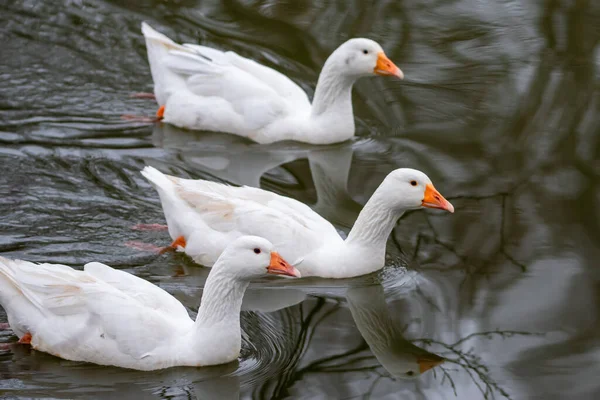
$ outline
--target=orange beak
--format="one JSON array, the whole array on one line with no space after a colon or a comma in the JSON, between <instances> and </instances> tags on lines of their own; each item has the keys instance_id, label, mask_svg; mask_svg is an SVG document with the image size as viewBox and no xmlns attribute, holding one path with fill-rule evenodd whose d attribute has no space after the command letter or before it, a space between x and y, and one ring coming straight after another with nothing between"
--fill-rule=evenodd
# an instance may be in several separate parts
<instances>
[{"instance_id":1,"label":"orange beak","mask_svg":"<svg viewBox=\"0 0 600 400\"><path fill-rule=\"evenodd\" d=\"M287 276L296 277L301 277L300 272L286 261L276 252L272 250L271 255L270 263L266 270L270 274Z\"/></svg>"},{"instance_id":2,"label":"orange beak","mask_svg":"<svg viewBox=\"0 0 600 400\"><path fill-rule=\"evenodd\" d=\"M423 207L434 208L446 210L453 214L454 208L452 204L448 201L435 189L433 185L429 183L426 187L422 204Z\"/></svg>"},{"instance_id":3,"label":"orange beak","mask_svg":"<svg viewBox=\"0 0 600 400\"><path fill-rule=\"evenodd\" d=\"M424 357L424 358L419 357L417 360L419 367L420 373L422 374L432 368L437 366L441 364L445 361L444 358L439 357L433 358L428 358Z\"/></svg>"},{"instance_id":4,"label":"orange beak","mask_svg":"<svg viewBox=\"0 0 600 400\"><path fill-rule=\"evenodd\" d=\"M395 76L400 79L404 79L404 74L392 61L388 59L384 52L379 52L376 65L374 69L374 73L378 75L389 76Z\"/></svg>"}]
</instances>

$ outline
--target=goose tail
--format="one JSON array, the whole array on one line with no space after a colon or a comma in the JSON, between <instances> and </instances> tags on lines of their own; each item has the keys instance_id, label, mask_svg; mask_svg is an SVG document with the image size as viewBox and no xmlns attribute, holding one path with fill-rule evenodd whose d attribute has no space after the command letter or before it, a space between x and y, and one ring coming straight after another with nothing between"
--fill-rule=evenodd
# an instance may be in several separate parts
<instances>
[{"instance_id":1,"label":"goose tail","mask_svg":"<svg viewBox=\"0 0 600 400\"><path fill-rule=\"evenodd\" d=\"M179 87L184 84L183 78L169 68L168 64L169 52L176 51L190 52L187 48L176 43L165 35L157 31L145 22L141 23L141 30L145 39L147 51L148 59L154 84L154 93L160 106L165 105L168 98L175 88Z\"/></svg>"}]
</instances>

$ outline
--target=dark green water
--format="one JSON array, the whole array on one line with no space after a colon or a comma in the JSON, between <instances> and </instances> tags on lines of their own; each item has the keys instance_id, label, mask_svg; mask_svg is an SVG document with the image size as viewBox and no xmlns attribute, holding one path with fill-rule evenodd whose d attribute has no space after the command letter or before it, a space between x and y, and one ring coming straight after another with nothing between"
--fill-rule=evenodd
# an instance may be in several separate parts
<instances>
[{"instance_id":1,"label":"dark green water","mask_svg":"<svg viewBox=\"0 0 600 400\"><path fill-rule=\"evenodd\" d=\"M302 280L283 286L258 281L246 297L242 314L243 350L239 363L204 369L181 368L145 373L64 361L14 344L0 352L0 397L5 398L104 398L227 399L231 398L516 399L591 399L600 397L600 118L600 2L594 1L291 1L160 1L8 0L0 13L0 246L1 256L80 266L93 259L133 273L166 288L195 313L208 270L196 266L182 255L157 256L124 246L129 240L167 245L167 233L131 230L137 223L165 223L157 194L138 172L147 163L178 175L257 186L304 201L347 233L363 204L388 172L400 166L424 170L456 208L455 214L421 210L402 217L388 244L389 264L381 273L346 281ZM349 37L364 36L377 40L406 75L404 82L378 77L360 80L353 91L358 137L350 143L320 148L290 144L259 146L228 135L184 132L164 125L150 126L120 120L122 114L152 115L157 107L152 101L129 98L130 93L153 90L139 25L144 19L176 40L234 50L288 74L312 95L320 68L329 53ZM447 362L419 376L408 376L417 355L427 351L445 357ZM0 337L4 345L17 339L6 329Z\"/></svg>"}]
</instances>

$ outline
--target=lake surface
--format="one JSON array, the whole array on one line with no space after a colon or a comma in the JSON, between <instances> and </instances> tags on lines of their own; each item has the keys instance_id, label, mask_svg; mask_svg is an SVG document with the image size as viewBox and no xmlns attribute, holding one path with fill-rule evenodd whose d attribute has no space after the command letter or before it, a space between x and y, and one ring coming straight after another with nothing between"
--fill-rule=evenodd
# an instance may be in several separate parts
<instances>
[{"instance_id":1,"label":"lake surface","mask_svg":"<svg viewBox=\"0 0 600 400\"><path fill-rule=\"evenodd\" d=\"M201 399L274 398L469 399L591 399L600 397L600 123L600 2L591 0L459 1L193 1L7 0L0 15L0 204L0 246L1 256L82 267L88 261L100 261L150 280L173 294L195 314L208 271L180 254L157 255L125 246L131 240L163 246L171 242L166 232L132 230L138 223L165 223L156 192L138 171L149 164L171 174L260 187L305 202L347 234L361 208L388 172L397 167L413 167L428 173L438 190L457 208L454 215L431 210L410 212L401 218L388 243L389 263L380 273L349 280L303 279L282 284L268 280L252 284L242 311L243 349L239 362L212 368L178 368L155 372L139 372L66 361L13 344L16 338L9 329L0 331L0 398L128 398ZM351 142L321 148L289 143L261 147L230 135L186 132L163 124L150 125L121 120L121 114L154 115L156 103L129 97L134 92L153 91L140 24L143 20L177 40L233 50L286 73L312 95L322 63L340 43L351 37L364 36L377 40L406 75L404 82L378 76L358 81L353 92L358 136ZM442 356L445 363L419 375L416 358Z\"/></svg>"}]
</instances>

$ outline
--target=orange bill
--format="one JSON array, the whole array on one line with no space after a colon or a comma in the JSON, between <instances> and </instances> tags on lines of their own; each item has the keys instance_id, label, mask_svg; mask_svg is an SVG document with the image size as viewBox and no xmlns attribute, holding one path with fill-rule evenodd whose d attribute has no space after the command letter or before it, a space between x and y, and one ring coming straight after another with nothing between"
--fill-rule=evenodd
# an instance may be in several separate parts
<instances>
[{"instance_id":1,"label":"orange bill","mask_svg":"<svg viewBox=\"0 0 600 400\"><path fill-rule=\"evenodd\" d=\"M402 71L386 56L384 52L378 53L378 57L376 65L374 69L374 73L378 75L391 76L395 76L403 80L404 76Z\"/></svg>"},{"instance_id":2,"label":"orange bill","mask_svg":"<svg viewBox=\"0 0 600 400\"><path fill-rule=\"evenodd\" d=\"M446 210L453 214L454 208L452 204L443 197L434 187L430 182L426 187L422 204L423 207L434 208Z\"/></svg>"},{"instance_id":3,"label":"orange bill","mask_svg":"<svg viewBox=\"0 0 600 400\"><path fill-rule=\"evenodd\" d=\"M268 274L281 275L295 277L301 277L300 272L286 261L276 252L272 250L271 255L270 263L267 269Z\"/></svg>"},{"instance_id":4,"label":"orange bill","mask_svg":"<svg viewBox=\"0 0 600 400\"><path fill-rule=\"evenodd\" d=\"M417 360L419 367L420 373L422 374L432 368L437 366L441 364L445 361L444 358L438 357L432 358L434 357L428 358L430 357L419 357Z\"/></svg>"}]
</instances>

